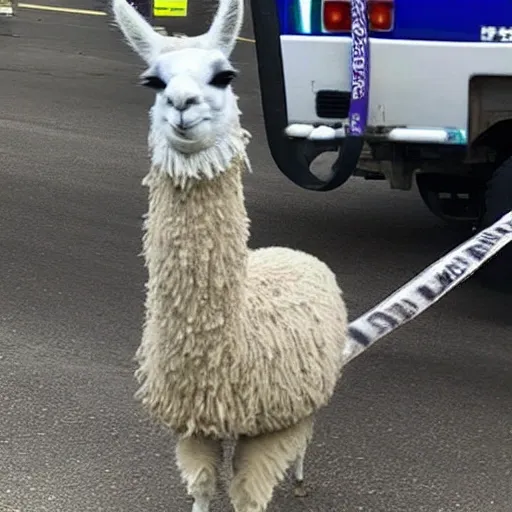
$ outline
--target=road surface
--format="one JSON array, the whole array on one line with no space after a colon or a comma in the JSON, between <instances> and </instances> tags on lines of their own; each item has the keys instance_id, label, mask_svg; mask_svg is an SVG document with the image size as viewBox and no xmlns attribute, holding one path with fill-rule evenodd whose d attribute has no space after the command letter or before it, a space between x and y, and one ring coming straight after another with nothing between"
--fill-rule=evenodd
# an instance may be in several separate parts
<instances>
[{"instance_id":1,"label":"road surface","mask_svg":"<svg viewBox=\"0 0 512 512\"><path fill-rule=\"evenodd\" d=\"M146 209L146 190L139 184L147 169L147 113L153 94L135 85L143 66L108 25L106 17L21 8L15 21L0 20L0 488L0 512L187 512L191 506L174 467L172 437L149 423L134 400L133 355L140 340L145 272L140 254L141 218ZM292 497L288 480L277 491L269 512L508 512L512 510L512 305L509 297L486 291L470 280L426 313L375 346L351 364L330 406L320 415L306 467L310 496L300 501ZM247 205L252 221L252 247L280 244L308 250L331 264L344 288L351 318L365 311L459 242L462 236L444 227L423 206L416 193L390 191L385 183L353 179L340 190L323 195L298 189L277 172L268 152L263 130L253 43L240 41L233 58L242 73L236 84L246 125L255 136L249 148L255 172L246 178ZM64 0L68 8L92 8L83 0ZM225 497L214 503L213 512L229 510ZM243 37L252 38L250 24L246 24Z\"/></svg>"}]
</instances>

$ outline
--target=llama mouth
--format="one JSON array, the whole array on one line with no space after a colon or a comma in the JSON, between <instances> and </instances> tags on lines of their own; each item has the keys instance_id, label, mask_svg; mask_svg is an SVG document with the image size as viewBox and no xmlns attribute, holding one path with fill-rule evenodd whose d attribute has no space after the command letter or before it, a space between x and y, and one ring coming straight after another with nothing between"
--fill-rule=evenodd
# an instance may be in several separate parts
<instances>
[{"instance_id":1,"label":"llama mouth","mask_svg":"<svg viewBox=\"0 0 512 512\"><path fill-rule=\"evenodd\" d=\"M197 126L203 122L208 119L206 119L202 118L192 123L187 124L171 125L173 129L178 135L182 136L186 136L189 131Z\"/></svg>"}]
</instances>

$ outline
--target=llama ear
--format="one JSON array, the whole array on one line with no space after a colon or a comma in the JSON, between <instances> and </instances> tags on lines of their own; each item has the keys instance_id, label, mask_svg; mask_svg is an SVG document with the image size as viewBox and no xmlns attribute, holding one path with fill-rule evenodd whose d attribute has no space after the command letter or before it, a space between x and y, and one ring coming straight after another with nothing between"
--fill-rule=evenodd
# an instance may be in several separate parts
<instances>
[{"instance_id":1,"label":"llama ear","mask_svg":"<svg viewBox=\"0 0 512 512\"><path fill-rule=\"evenodd\" d=\"M115 21L132 48L147 64L151 63L161 50L165 43L167 38L156 32L151 26L137 11L127 0L113 0L112 5Z\"/></svg>"},{"instance_id":2,"label":"llama ear","mask_svg":"<svg viewBox=\"0 0 512 512\"><path fill-rule=\"evenodd\" d=\"M141 58L150 65L160 53L186 48L201 48L218 49L223 52L226 57L230 56L234 48L243 23L244 9L244 0L219 0L219 6L208 32L198 36L181 38L161 35L154 30L150 25L127 0L112 0L112 4L115 21L130 45Z\"/></svg>"},{"instance_id":3,"label":"llama ear","mask_svg":"<svg viewBox=\"0 0 512 512\"><path fill-rule=\"evenodd\" d=\"M207 41L207 46L211 48L216 48L222 51L226 57L230 56L236 44L237 38L242 28L244 12L244 0L220 0L219 6L210 28L204 36Z\"/></svg>"}]
</instances>

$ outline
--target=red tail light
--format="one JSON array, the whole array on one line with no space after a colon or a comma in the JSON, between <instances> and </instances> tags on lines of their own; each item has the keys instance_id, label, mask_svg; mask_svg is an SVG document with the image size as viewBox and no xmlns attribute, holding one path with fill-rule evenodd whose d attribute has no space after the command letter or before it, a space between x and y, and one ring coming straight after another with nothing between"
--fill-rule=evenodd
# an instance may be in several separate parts
<instances>
[{"instance_id":1,"label":"red tail light","mask_svg":"<svg viewBox=\"0 0 512 512\"><path fill-rule=\"evenodd\" d=\"M351 4L350 0L324 0L322 16L323 22L323 29L328 32L349 32L351 28ZM368 0L368 7L369 29L372 31L384 32L393 30L394 24L394 0Z\"/></svg>"},{"instance_id":2,"label":"red tail light","mask_svg":"<svg viewBox=\"0 0 512 512\"><path fill-rule=\"evenodd\" d=\"M394 5L392 1L388 0L376 0L368 2L369 29L375 31L389 31L393 29L394 21Z\"/></svg>"},{"instance_id":3,"label":"red tail light","mask_svg":"<svg viewBox=\"0 0 512 512\"><path fill-rule=\"evenodd\" d=\"M350 31L351 27L351 5L349 1L326 0L323 4L323 23L325 31L334 32L339 32Z\"/></svg>"}]
</instances>

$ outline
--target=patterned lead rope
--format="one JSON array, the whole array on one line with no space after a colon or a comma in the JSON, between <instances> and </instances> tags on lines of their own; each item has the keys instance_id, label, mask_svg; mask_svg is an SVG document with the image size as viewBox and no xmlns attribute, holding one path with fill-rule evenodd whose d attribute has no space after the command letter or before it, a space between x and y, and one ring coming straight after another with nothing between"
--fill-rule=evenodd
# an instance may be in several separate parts
<instances>
[{"instance_id":1,"label":"patterned lead rope","mask_svg":"<svg viewBox=\"0 0 512 512\"><path fill-rule=\"evenodd\" d=\"M351 86L351 99L348 117L349 122L345 129L346 136L335 161L332 166L333 175L332 179L315 189L325 191L332 190L344 184L352 175L356 169L363 149L364 142L363 138L366 128L368 117L369 89L370 78L369 71L369 56L370 58L368 27L367 0L351 0L351 56L350 60Z\"/></svg>"},{"instance_id":2,"label":"patterned lead rope","mask_svg":"<svg viewBox=\"0 0 512 512\"><path fill-rule=\"evenodd\" d=\"M370 65L370 52L368 28L367 0L352 0L351 5L351 33L352 37L351 56L351 100L349 112L349 121L348 134L355 136L363 136L366 128L368 117L369 91L370 77L369 73Z\"/></svg>"},{"instance_id":3,"label":"patterned lead rope","mask_svg":"<svg viewBox=\"0 0 512 512\"><path fill-rule=\"evenodd\" d=\"M346 355L345 364L363 352L377 341L411 320L426 310L450 291L469 277L480 267L508 244L512 242L512 210L489 227L478 233L434 263L375 307L349 324L349 349Z\"/></svg>"}]
</instances>

